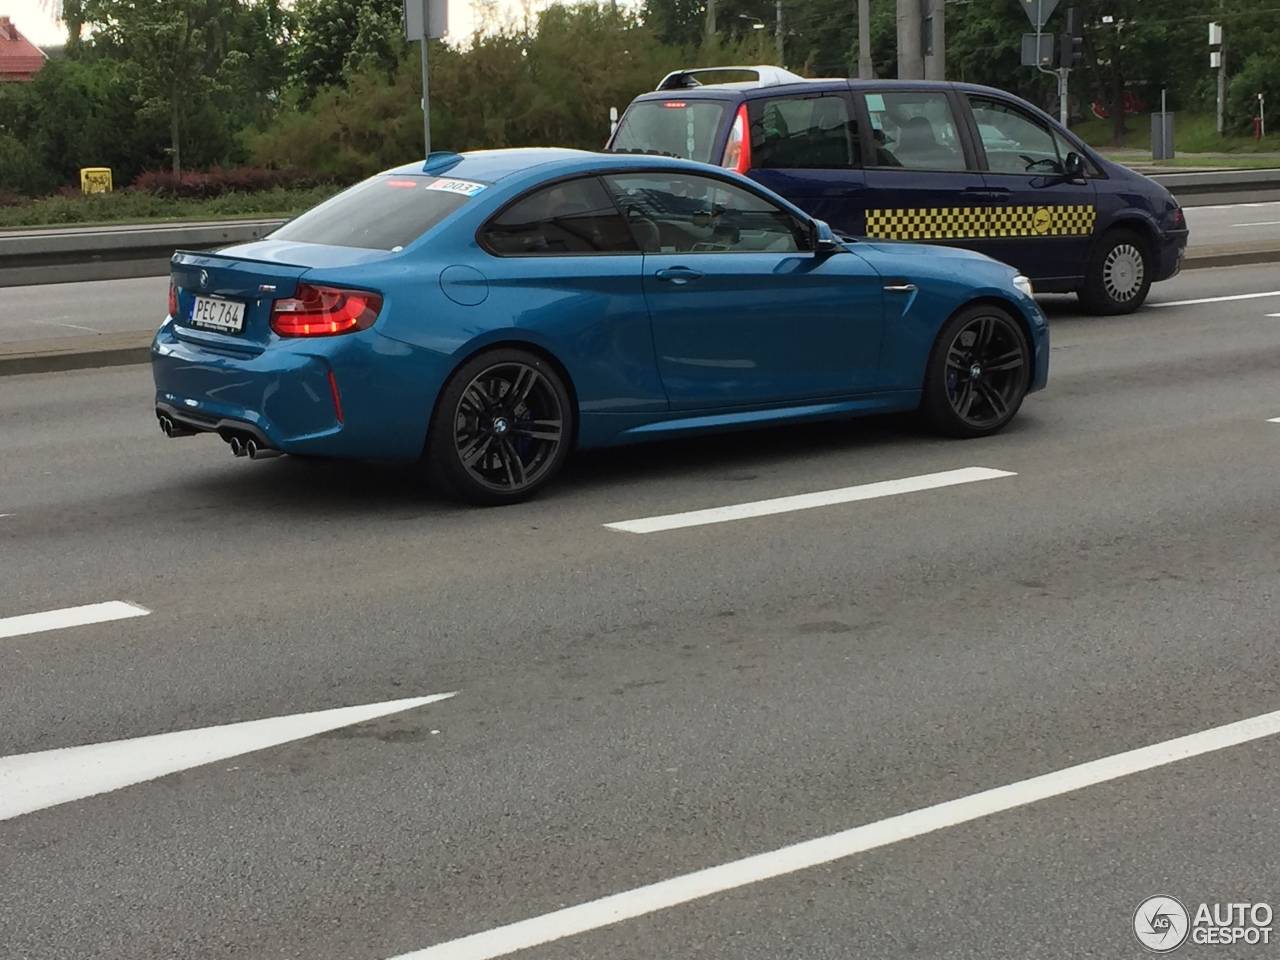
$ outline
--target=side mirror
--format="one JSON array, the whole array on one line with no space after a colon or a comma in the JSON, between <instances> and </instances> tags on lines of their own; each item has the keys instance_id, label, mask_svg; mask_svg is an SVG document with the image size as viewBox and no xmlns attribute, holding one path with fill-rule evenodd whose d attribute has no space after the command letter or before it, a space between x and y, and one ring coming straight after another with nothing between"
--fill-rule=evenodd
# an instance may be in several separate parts
<instances>
[{"instance_id":1,"label":"side mirror","mask_svg":"<svg viewBox=\"0 0 1280 960\"><path fill-rule=\"evenodd\" d=\"M1064 175L1071 179L1079 179L1085 177L1085 166L1083 158L1077 153L1071 151L1066 157L1064 163Z\"/></svg>"},{"instance_id":2,"label":"side mirror","mask_svg":"<svg viewBox=\"0 0 1280 960\"><path fill-rule=\"evenodd\" d=\"M843 247L836 238L829 225L825 221L814 219L810 224L811 247L815 253L831 253L839 250Z\"/></svg>"}]
</instances>

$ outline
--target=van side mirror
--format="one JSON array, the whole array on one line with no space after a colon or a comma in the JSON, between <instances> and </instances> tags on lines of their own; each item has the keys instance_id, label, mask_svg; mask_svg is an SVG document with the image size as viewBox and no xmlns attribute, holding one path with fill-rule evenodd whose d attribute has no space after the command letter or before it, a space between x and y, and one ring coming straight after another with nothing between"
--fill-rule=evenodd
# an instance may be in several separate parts
<instances>
[{"instance_id":1,"label":"van side mirror","mask_svg":"<svg viewBox=\"0 0 1280 960\"><path fill-rule=\"evenodd\" d=\"M1077 153L1069 152L1064 161L1064 175L1071 179L1078 179L1085 177L1085 167L1083 158Z\"/></svg>"}]
</instances>

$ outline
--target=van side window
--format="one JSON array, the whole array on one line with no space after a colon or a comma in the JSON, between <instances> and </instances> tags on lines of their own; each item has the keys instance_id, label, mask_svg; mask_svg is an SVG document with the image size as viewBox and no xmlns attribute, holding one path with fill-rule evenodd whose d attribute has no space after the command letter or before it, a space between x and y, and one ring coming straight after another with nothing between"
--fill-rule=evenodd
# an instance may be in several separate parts
<instances>
[{"instance_id":1,"label":"van side window","mask_svg":"<svg viewBox=\"0 0 1280 960\"><path fill-rule=\"evenodd\" d=\"M1001 173L1041 175L1062 174L1064 169L1063 161L1071 149L1055 132L1030 117L1010 104L977 96L970 96L969 101L986 155L989 171Z\"/></svg>"},{"instance_id":2,"label":"van side window","mask_svg":"<svg viewBox=\"0 0 1280 960\"><path fill-rule=\"evenodd\" d=\"M851 115L850 104L846 97L836 94L763 98L749 101L748 110L751 127L751 155L753 168L769 168L844 169L861 166L861 152L856 121Z\"/></svg>"},{"instance_id":3,"label":"van side window","mask_svg":"<svg viewBox=\"0 0 1280 960\"><path fill-rule=\"evenodd\" d=\"M863 93L872 127L871 133L875 142L875 166L928 170L965 170L966 164L957 126L946 93L939 91L888 91L881 93Z\"/></svg>"}]
</instances>

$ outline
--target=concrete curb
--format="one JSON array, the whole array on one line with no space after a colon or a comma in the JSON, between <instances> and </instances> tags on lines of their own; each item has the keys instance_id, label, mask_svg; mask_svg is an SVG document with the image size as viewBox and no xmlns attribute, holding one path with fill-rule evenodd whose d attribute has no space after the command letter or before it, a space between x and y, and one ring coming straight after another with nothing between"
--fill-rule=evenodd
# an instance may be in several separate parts
<instances>
[{"instance_id":1,"label":"concrete curb","mask_svg":"<svg viewBox=\"0 0 1280 960\"><path fill-rule=\"evenodd\" d=\"M79 336L4 344L0 344L0 376L57 372L148 363L150 358L150 346L155 331L133 331L129 332Z\"/></svg>"},{"instance_id":2,"label":"concrete curb","mask_svg":"<svg viewBox=\"0 0 1280 960\"><path fill-rule=\"evenodd\" d=\"M145 330L0 344L0 376L47 373L149 363L154 330ZM1184 258L1183 269L1188 270L1280 262L1280 245L1272 240L1254 243L1190 248Z\"/></svg>"}]
</instances>

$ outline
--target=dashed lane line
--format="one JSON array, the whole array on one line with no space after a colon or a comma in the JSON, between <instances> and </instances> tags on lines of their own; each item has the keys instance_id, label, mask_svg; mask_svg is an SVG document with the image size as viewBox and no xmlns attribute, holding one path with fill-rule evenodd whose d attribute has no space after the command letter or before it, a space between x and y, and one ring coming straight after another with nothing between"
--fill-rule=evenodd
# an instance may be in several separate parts
<instances>
[{"instance_id":1,"label":"dashed lane line","mask_svg":"<svg viewBox=\"0 0 1280 960\"><path fill-rule=\"evenodd\" d=\"M1280 733L1280 710L1197 733L1091 761L833 834L680 876L398 956L392 960L493 960L524 950L793 873L1108 782Z\"/></svg>"},{"instance_id":2,"label":"dashed lane line","mask_svg":"<svg viewBox=\"0 0 1280 960\"><path fill-rule=\"evenodd\" d=\"M1155 308L1162 308L1216 303L1276 297L1280 297L1280 291L1264 292L1175 301L1149 302L1148 306Z\"/></svg>"},{"instance_id":3,"label":"dashed lane line","mask_svg":"<svg viewBox=\"0 0 1280 960\"><path fill-rule=\"evenodd\" d=\"M1011 472L978 467L960 469L887 481L870 483L813 493L796 495L679 513L603 524L607 529L636 534L646 534L696 526L707 525L891 496L1017 475Z\"/></svg>"},{"instance_id":4,"label":"dashed lane line","mask_svg":"<svg viewBox=\"0 0 1280 960\"><path fill-rule=\"evenodd\" d=\"M138 605L121 601L111 601L101 603L10 617L0 619L0 639L9 638L48 631L149 615L151 611Z\"/></svg>"}]
</instances>

